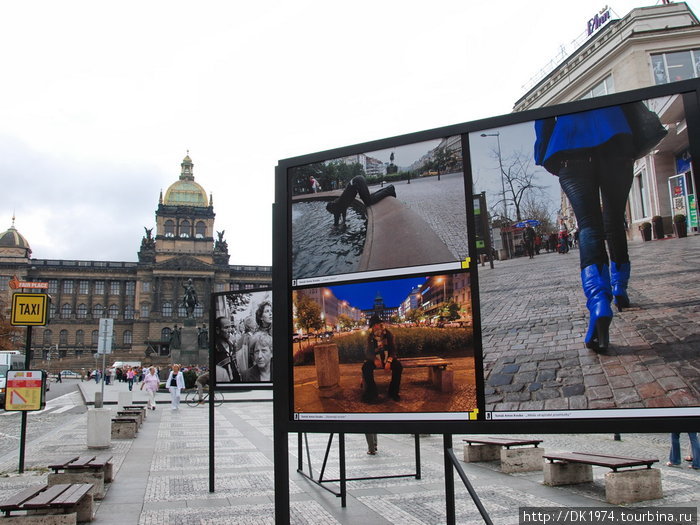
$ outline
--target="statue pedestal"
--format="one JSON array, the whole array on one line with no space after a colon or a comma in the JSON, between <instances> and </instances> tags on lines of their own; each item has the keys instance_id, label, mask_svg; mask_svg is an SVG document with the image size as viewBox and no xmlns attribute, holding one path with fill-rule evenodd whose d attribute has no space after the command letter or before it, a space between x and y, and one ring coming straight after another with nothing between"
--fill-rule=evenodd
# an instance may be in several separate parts
<instances>
[{"instance_id":1,"label":"statue pedestal","mask_svg":"<svg viewBox=\"0 0 700 525\"><path fill-rule=\"evenodd\" d=\"M198 347L198 332L195 326L187 326L187 319L181 333L181 344L179 349L171 349L171 356L173 363L178 363L185 366L192 365L204 365L208 364L207 359L200 363L200 353ZM193 324L195 320L191 320Z\"/></svg>"},{"instance_id":2,"label":"statue pedestal","mask_svg":"<svg viewBox=\"0 0 700 525\"><path fill-rule=\"evenodd\" d=\"M197 323L196 322L194 318L186 318L183 323L184 326L187 327L195 327Z\"/></svg>"}]
</instances>

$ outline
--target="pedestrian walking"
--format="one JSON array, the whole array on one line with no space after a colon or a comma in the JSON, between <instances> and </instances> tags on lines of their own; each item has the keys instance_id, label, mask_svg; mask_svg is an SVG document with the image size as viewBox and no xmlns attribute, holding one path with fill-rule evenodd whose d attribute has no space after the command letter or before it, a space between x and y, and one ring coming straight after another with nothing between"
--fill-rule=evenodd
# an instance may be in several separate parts
<instances>
[{"instance_id":1,"label":"pedestrian walking","mask_svg":"<svg viewBox=\"0 0 700 525\"><path fill-rule=\"evenodd\" d=\"M681 458L680 433L671 433L671 448L669 456L669 461L665 464L670 467L681 467ZM691 456L688 456L684 459L691 461L690 469L700 469L700 443L696 432L688 432L691 449Z\"/></svg>"},{"instance_id":2,"label":"pedestrian walking","mask_svg":"<svg viewBox=\"0 0 700 525\"><path fill-rule=\"evenodd\" d=\"M588 329L584 339L585 346L597 352L606 350L609 343L609 329L613 315L610 303L614 300L619 310L630 306L627 290L630 273L630 264L625 227L625 210L633 179L634 160L645 156L667 133L657 115L641 103L613 106L539 120L535 123L536 140L534 148L535 163L558 177L561 188L568 198L575 213L579 234L579 249L582 286L590 316ZM562 247L569 248L568 232L564 229L560 234Z\"/></svg>"},{"instance_id":3,"label":"pedestrian walking","mask_svg":"<svg viewBox=\"0 0 700 525\"><path fill-rule=\"evenodd\" d=\"M133 390L134 379L136 374L133 368L129 368L126 375L129 391Z\"/></svg>"},{"instance_id":4,"label":"pedestrian walking","mask_svg":"<svg viewBox=\"0 0 700 525\"><path fill-rule=\"evenodd\" d=\"M367 455L376 455L377 450L378 446L378 441L377 434L373 433L365 433L365 435L368 446Z\"/></svg>"},{"instance_id":5,"label":"pedestrian walking","mask_svg":"<svg viewBox=\"0 0 700 525\"><path fill-rule=\"evenodd\" d=\"M155 395L159 387L160 381L158 376L154 367L150 367L144 378L143 382L141 384L140 389L143 390L145 389L148 396L148 409L152 410L156 410Z\"/></svg>"},{"instance_id":6,"label":"pedestrian walking","mask_svg":"<svg viewBox=\"0 0 700 525\"><path fill-rule=\"evenodd\" d=\"M166 381L166 384L171 394L171 409L175 411L179 410L181 392L185 387L184 377L180 369L180 365L175 363Z\"/></svg>"}]
</instances>

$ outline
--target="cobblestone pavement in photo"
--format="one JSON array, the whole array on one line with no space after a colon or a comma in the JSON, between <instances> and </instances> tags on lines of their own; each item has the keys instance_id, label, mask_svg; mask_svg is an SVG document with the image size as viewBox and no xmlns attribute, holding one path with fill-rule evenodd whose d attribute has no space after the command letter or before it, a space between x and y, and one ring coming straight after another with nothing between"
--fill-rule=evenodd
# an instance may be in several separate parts
<instances>
[{"instance_id":1,"label":"cobblestone pavement in photo","mask_svg":"<svg viewBox=\"0 0 700 525\"><path fill-rule=\"evenodd\" d=\"M397 198L426 221L458 260L463 260L468 254L468 244L466 224L464 178L461 173L441 175L439 182L435 176L423 178L412 179L410 185L403 181L394 182ZM370 191L374 191L379 187L373 186Z\"/></svg>"},{"instance_id":2,"label":"cobblestone pavement in photo","mask_svg":"<svg viewBox=\"0 0 700 525\"><path fill-rule=\"evenodd\" d=\"M523 258L495 263L495 269L479 266L487 410L574 410L578 409L700 406L700 235L686 238L630 243L632 274L628 291L632 306L620 313L615 310L610 332L610 347L605 354L598 354L584 347L583 341L589 318L581 288L578 250L574 249L567 254L541 253L533 259Z\"/></svg>"},{"instance_id":3,"label":"cobblestone pavement in photo","mask_svg":"<svg viewBox=\"0 0 700 525\"><path fill-rule=\"evenodd\" d=\"M97 502L96 525L175 525L274 524L274 492L272 404L268 401L227 403L216 409L216 462L215 493L208 492L208 409L183 407L176 413L163 404L148 415L135 440L113 440L109 452L114 456L115 478L102 502ZM420 480L415 478L414 436L379 434L377 456L368 456L364 434L345 434L347 478L396 475L405 477L349 481L347 508L342 508L338 498L296 473L298 436L289 434L290 507L291 523L301 525L374 524L440 525L446 523L443 451L443 436L436 434L421 436ZM494 524L517 525L519 506L577 507L606 506L603 479L609 469L594 467L594 482L562 487L546 487L541 471L513 474L501 473L499 462L461 463ZM622 441L615 441L612 434L560 434L539 436L545 452L590 452L658 458L663 482L664 498L639 504L648 507L697 506L700 502L700 471L664 466L669 450L669 434L622 434ZM28 436L25 474L18 475L16 450L0 455L0 499L26 486L46 483L47 465L64 456L86 454L86 414L65 412L55 416L43 432ZM309 473L308 456L314 478L318 478L329 441L329 434L307 434L302 454L305 473ZM461 481L455 476L457 523L473 525L484 523ZM339 477L338 435L334 434L323 479ZM454 435L453 440L456 457L462 460L465 435ZM0 432L6 433L15 420L7 416L0 419ZM681 439L684 455L689 446L685 434ZM336 483L326 485L338 491Z\"/></svg>"}]
</instances>

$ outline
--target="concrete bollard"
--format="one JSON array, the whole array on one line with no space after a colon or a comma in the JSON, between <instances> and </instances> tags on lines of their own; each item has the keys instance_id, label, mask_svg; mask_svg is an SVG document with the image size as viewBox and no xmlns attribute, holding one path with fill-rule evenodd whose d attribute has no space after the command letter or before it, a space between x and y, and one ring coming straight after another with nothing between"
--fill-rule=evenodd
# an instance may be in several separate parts
<instances>
[{"instance_id":1,"label":"concrete bollard","mask_svg":"<svg viewBox=\"0 0 700 525\"><path fill-rule=\"evenodd\" d=\"M118 395L118 407L125 407L123 406L131 405L133 401L133 395L132 391L127 391L123 392L119 392Z\"/></svg>"},{"instance_id":2,"label":"concrete bollard","mask_svg":"<svg viewBox=\"0 0 700 525\"><path fill-rule=\"evenodd\" d=\"M95 392L94 407L97 408L102 408L103 406L103 397L102 392Z\"/></svg>"},{"instance_id":3,"label":"concrete bollard","mask_svg":"<svg viewBox=\"0 0 700 525\"><path fill-rule=\"evenodd\" d=\"M320 397L330 397L336 393L339 389L339 377L340 379L338 347L334 344L323 344L314 346L314 357Z\"/></svg>"},{"instance_id":4,"label":"concrete bollard","mask_svg":"<svg viewBox=\"0 0 700 525\"><path fill-rule=\"evenodd\" d=\"M93 408L88 410L87 435L87 448L103 449L111 447L111 419L112 415L110 409L104 408Z\"/></svg>"}]
</instances>

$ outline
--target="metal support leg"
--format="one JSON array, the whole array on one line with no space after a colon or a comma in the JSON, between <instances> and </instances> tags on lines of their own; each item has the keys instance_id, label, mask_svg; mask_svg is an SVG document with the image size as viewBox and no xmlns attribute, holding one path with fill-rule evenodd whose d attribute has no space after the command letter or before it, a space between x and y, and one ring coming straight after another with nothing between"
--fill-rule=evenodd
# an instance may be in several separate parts
<instances>
[{"instance_id":1,"label":"metal support leg","mask_svg":"<svg viewBox=\"0 0 700 525\"><path fill-rule=\"evenodd\" d=\"M448 525L455 525L454 490L454 479L452 469L453 466L457 471L482 517L486 525L493 525L492 521L458 460L452 448L452 435L444 435L445 447L445 463L446 469L445 476L447 485L449 476L452 489L451 495L446 489L448 519L447 520ZM450 521L450 505L452 514L452 521ZM447 446L448 440L450 447Z\"/></svg>"}]
</instances>

